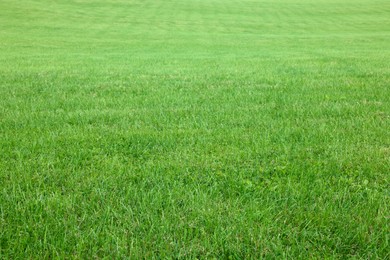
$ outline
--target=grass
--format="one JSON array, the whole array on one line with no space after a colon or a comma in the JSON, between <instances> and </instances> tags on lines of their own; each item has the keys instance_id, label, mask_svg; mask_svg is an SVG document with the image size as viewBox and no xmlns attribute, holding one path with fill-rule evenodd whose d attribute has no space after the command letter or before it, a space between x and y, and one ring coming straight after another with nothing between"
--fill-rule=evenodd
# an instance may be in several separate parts
<instances>
[{"instance_id":1,"label":"grass","mask_svg":"<svg viewBox=\"0 0 390 260\"><path fill-rule=\"evenodd\" d=\"M43 258L324 258L389 258L390 91L390 3L385 0L312 1L308 0L185 0L126 0L89 1L85 0L27 1L1 0L0 8L0 258L9 259Z\"/></svg>"}]
</instances>

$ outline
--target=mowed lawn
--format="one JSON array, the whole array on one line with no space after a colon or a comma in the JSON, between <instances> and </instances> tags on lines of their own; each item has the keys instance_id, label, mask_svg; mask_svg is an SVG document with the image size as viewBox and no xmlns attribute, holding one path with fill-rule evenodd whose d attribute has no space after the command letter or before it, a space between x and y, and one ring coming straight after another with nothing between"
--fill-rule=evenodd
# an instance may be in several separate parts
<instances>
[{"instance_id":1,"label":"mowed lawn","mask_svg":"<svg viewBox=\"0 0 390 260\"><path fill-rule=\"evenodd\" d=\"M390 222L390 2L386 0L108 0L0 0L0 259L101 258L216 258L220 259L297 258L389 258Z\"/></svg>"}]
</instances>

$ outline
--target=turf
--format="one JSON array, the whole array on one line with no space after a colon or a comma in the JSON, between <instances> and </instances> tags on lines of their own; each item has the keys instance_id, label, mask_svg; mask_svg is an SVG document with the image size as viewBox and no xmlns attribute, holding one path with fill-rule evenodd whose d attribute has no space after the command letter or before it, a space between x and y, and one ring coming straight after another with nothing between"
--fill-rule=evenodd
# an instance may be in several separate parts
<instances>
[{"instance_id":1,"label":"turf","mask_svg":"<svg viewBox=\"0 0 390 260\"><path fill-rule=\"evenodd\" d=\"M389 258L390 86L390 2L386 0L279 0L125 0L28 0L0 0L0 258L12 259L45 258L258 258Z\"/></svg>"}]
</instances>

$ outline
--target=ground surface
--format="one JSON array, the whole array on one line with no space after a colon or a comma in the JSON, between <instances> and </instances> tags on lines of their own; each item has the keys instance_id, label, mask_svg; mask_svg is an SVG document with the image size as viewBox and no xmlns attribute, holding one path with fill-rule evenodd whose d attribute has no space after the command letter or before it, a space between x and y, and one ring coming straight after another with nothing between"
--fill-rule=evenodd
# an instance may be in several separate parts
<instances>
[{"instance_id":1,"label":"ground surface","mask_svg":"<svg viewBox=\"0 0 390 260\"><path fill-rule=\"evenodd\" d=\"M211 257L228 258L290 257L389 258L390 87L390 2L386 0L348 0L340 1L282 0L278 1L232 0L95 0L18 1L0 0L0 257L13 259L66 257L77 258L126 257Z\"/></svg>"}]
</instances>

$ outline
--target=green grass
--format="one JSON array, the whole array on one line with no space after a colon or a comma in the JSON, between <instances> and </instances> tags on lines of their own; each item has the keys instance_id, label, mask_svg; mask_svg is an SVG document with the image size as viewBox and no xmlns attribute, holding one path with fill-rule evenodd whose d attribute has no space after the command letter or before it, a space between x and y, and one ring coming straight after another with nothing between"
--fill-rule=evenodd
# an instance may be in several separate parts
<instances>
[{"instance_id":1,"label":"green grass","mask_svg":"<svg viewBox=\"0 0 390 260\"><path fill-rule=\"evenodd\" d=\"M131 0L82 0L30 1L0 0L0 258L12 259L45 258L251 258L389 258L390 88L390 2L386 0L279 0Z\"/></svg>"}]
</instances>

